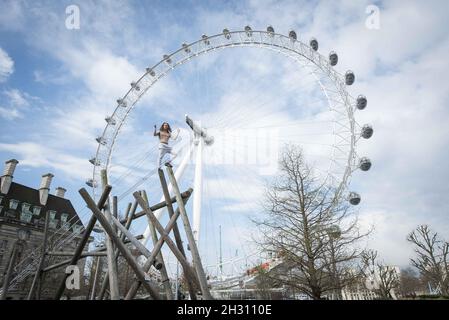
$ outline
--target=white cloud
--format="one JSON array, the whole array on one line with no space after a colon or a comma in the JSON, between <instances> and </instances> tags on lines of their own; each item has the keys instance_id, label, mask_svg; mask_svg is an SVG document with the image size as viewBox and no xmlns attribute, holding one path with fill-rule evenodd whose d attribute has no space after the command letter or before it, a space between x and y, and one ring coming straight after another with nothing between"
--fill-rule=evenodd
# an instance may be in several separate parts
<instances>
[{"instance_id":1,"label":"white cloud","mask_svg":"<svg viewBox=\"0 0 449 320\"><path fill-rule=\"evenodd\" d=\"M66 154L61 154L59 150L36 143L25 141L27 142L9 143L0 143L0 151L4 151L15 154L22 166L37 167L35 168L44 167L51 168L56 172L64 174L65 178L73 181L79 179L80 176L83 177L89 168L89 164L85 159L81 159L77 157Z\"/></svg>"},{"instance_id":2,"label":"white cloud","mask_svg":"<svg viewBox=\"0 0 449 320\"><path fill-rule=\"evenodd\" d=\"M5 51L0 47L0 83L5 82L14 71L14 62L7 52Z\"/></svg>"},{"instance_id":3,"label":"white cloud","mask_svg":"<svg viewBox=\"0 0 449 320\"><path fill-rule=\"evenodd\" d=\"M40 99L36 97L30 95L17 89L7 89L2 92L3 98L1 102L3 106L0 106L0 116L8 120L12 120L24 117L24 113L30 106L30 100L36 103L40 103Z\"/></svg>"},{"instance_id":4,"label":"white cloud","mask_svg":"<svg viewBox=\"0 0 449 320\"><path fill-rule=\"evenodd\" d=\"M29 106L29 102L28 101L25 97L23 93L16 89L12 89L10 90L6 90L4 91L4 95L8 98L11 105L16 108L20 108Z\"/></svg>"},{"instance_id":5,"label":"white cloud","mask_svg":"<svg viewBox=\"0 0 449 320\"><path fill-rule=\"evenodd\" d=\"M2 9L0 12L0 30L10 30L12 31L23 30L25 19L23 7L26 6L26 2L13 0L2 0Z\"/></svg>"},{"instance_id":6,"label":"white cloud","mask_svg":"<svg viewBox=\"0 0 449 320\"><path fill-rule=\"evenodd\" d=\"M22 116L22 115L17 109L13 109L2 107L0 107L0 117L2 117L7 120L12 120L23 117Z\"/></svg>"}]
</instances>

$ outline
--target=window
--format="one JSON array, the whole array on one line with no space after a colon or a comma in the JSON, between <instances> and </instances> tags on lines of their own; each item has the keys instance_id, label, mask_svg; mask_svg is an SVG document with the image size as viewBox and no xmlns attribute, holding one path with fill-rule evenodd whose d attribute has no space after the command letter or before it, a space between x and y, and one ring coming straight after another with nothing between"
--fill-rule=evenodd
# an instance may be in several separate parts
<instances>
[{"instance_id":1,"label":"window","mask_svg":"<svg viewBox=\"0 0 449 320\"><path fill-rule=\"evenodd\" d=\"M25 203L22 203L22 212L29 212L31 207L31 204L27 203L23 202Z\"/></svg>"},{"instance_id":2,"label":"window","mask_svg":"<svg viewBox=\"0 0 449 320\"><path fill-rule=\"evenodd\" d=\"M62 213L61 216L61 221L63 222L67 222L68 214L66 213Z\"/></svg>"},{"instance_id":3,"label":"window","mask_svg":"<svg viewBox=\"0 0 449 320\"><path fill-rule=\"evenodd\" d=\"M26 211L22 211L20 215L20 220L27 223L30 223L32 218L32 213L30 211L24 212Z\"/></svg>"},{"instance_id":4,"label":"window","mask_svg":"<svg viewBox=\"0 0 449 320\"><path fill-rule=\"evenodd\" d=\"M33 215L39 216L40 215L41 207L37 206L33 206Z\"/></svg>"},{"instance_id":5,"label":"window","mask_svg":"<svg viewBox=\"0 0 449 320\"><path fill-rule=\"evenodd\" d=\"M66 213L62 213L61 216L61 222L63 230L68 230L70 229L70 225L67 221L68 217L68 214Z\"/></svg>"},{"instance_id":6,"label":"window","mask_svg":"<svg viewBox=\"0 0 449 320\"><path fill-rule=\"evenodd\" d=\"M9 204L9 208L13 210L16 210L19 204L19 201L14 199L10 199Z\"/></svg>"},{"instance_id":7,"label":"window","mask_svg":"<svg viewBox=\"0 0 449 320\"><path fill-rule=\"evenodd\" d=\"M7 210L5 216L12 218L14 218L14 220L17 216L16 211L9 209L11 210Z\"/></svg>"},{"instance_id":8,"label":"window","mask_svg":"<svg viewBox=\"0 0 449 320\"><path fill-rule=\"evenodd\" d=\"M0 243L0 249L6 249L8 244L8 240L1 240Z\"/></svg>"},{"instance_id":9,"label":"window","mask_svg":"<svg viewBox=\"0 0 449 320\"><path fill-rule=\"evenodd\" d=\"M58 224L58 220L56 218L55 220L56 214L57 212L53 210L50 210L48 211L49 215L49 227L54 229L57 228Z\"/></svg>"},{"instance_id":10,"label":"window","mask_svg":"<svg viewBox=\"0 0 449 320\"><path fill-rule=\"evenodd\" d=\"M49 212L50 218L49 216L50 220L54 220L56 216L56 211L52 210L47 211Z\"/></svg>"}]
</instances>

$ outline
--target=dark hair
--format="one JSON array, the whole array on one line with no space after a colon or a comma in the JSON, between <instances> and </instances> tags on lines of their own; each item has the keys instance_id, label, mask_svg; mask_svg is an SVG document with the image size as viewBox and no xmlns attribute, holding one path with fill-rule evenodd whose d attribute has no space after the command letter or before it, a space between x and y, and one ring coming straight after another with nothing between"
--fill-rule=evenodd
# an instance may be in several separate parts
<instances>
[{"instance_id":1,"label":"dark hair","mask_svg":"<svg viewBox=\"0 0 449 320\"><path fill-rule=\"evenodd\" d=\"M164 124L167 124L168 128L167 132L170 133L172 132L171 128L169 124L170 123L165 122L163 123L162 124L159 130L160 131L164 131Z\"/></svg>"}]
</instances>

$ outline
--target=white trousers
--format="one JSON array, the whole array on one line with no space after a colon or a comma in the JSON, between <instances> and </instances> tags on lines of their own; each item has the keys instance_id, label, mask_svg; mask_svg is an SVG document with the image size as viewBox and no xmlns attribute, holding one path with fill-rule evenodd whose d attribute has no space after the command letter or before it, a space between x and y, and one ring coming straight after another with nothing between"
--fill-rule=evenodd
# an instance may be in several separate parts
<instances>
[{"instance_id":1,"label":"white trousers","mask_svg":"<svg viewBox=\"0 0 449 320\"><path fill-rule=\"evenodd\" d=\"M169 156L166 158L169 158L164 162L170 162L176 157L176 153L173 152L171 147L167 144L163 143L159 143L159 151L158 162L158 166L160 169L163 163L164 157ZM170 157L171 154L172 157Z\"/></svg>"}]
</instances>

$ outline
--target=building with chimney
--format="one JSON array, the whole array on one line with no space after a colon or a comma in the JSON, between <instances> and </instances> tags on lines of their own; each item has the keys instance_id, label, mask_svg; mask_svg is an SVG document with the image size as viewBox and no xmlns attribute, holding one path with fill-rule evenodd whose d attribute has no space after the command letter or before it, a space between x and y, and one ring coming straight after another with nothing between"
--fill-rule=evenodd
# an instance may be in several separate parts
<instances>
[{"instance_id":1,"label":"building with chimney","mask_svg":"<svg viewBox=\"0 0 449 320\"><path fill-rule=\"evenodd\" d=\"M18 161L13 159L6 161L4 172L0 179L0 284L1 298L8 299L23 299L27 297L37 266L42 255L45 221L47 213L49 214L49 226L47 251L56 251L73 252L79 240L84 229L83 225L70 200L65 198L65 188L57 187L54 194L50 193L50 189L53 176L50 172L43 175L38 189L20 184L12 180ZM48 273L44 273L38 289L40 299L51 299L65 272L65 267L63 266ZM67 260L68 256L46 256L44 266L56 263L62 260ZM80 262L80 275L83 275L84 262ZM8 283L5 291L6 278Z\"/></svg>"}]
</instances>

